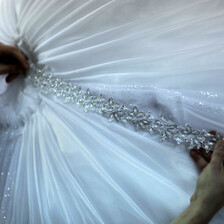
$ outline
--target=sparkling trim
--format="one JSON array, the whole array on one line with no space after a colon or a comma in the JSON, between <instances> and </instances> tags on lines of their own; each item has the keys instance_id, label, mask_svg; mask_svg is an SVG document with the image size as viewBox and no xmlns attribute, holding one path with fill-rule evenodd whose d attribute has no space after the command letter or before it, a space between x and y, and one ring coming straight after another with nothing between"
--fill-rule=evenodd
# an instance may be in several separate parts
<instances>
[{"instance_id":1,"label":"sparkling trim","mask_svg":"<svg viewBox=\"0 0 224 224\"><path fill-rule=\"evenodd\" d=\"M135 105L133 108L129 108L124 105L119 104L112 98L106 99L102 94L96 95L91 93L90 89L84 90L70 81L66 81L59 78L54 77L52 73L47 73L44 69L40 70L31 65L28 74L28 78L35 87L40 87L45 94L54 95L59 98L63 99L64 103L75 103L78 105L83 107L85 112L92 111L108 119L109 122L117 122L126 125L130 125L134 127L136 131L145 131L151 134L155 134L160 136L161 141L167 141L172 142L178 145L185 144L189 150L195 148L197 149L204 148L206 152L213 151L215 144L221 137L218 133L215 137L205 130L195 130L188 124L184 127L178 125L162 116L158 118L153 117L150 112L146 113L139 110Z\"/></svg>"}]
</instances>

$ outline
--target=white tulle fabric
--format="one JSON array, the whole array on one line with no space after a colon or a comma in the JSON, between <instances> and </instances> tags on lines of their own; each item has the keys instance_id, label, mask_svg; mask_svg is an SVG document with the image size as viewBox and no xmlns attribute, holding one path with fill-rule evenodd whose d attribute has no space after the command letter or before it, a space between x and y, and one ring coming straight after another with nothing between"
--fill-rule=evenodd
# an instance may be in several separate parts
<instances>
[{"instance_id":1,"label":"white tulle fabric","mask_svg":"<svg viewBox=\"0 0 224 224\"><path fill-rule=\"evenodd\" d=\"M49 66L56 77L74 81L79 85L115 98L124 104L135 105L145 111L151 111L156 115L162 114L181 125L190 124L195 128L223 132L224 120L224 94L223 90L224 76L224 2L220 0L156 0L32 0L0 0L0 41L6 44L18 46L36 66ZM188 205L196 183L198 172L186 149L166 143L160 143L157 137L138 132L115 123L109 123L107 119L93 113L86 113L74 104L65 104L57 98L42 93L41 89L33 87L28 80L21 77L6 86L3 76L1 80L0 103L0 200L1 204L0 223L15 224L167 224L181 213ZM224 211L220 210L210 223L219 224L224 223Z\"/></svg>"}]
</instances>

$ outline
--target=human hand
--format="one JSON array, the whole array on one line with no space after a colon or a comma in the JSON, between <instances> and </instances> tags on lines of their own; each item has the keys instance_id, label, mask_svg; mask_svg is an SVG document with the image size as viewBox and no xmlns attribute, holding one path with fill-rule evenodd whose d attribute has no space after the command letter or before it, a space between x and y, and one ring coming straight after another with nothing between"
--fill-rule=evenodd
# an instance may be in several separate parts
<instances>
[{"instance_id":1,"label":"human hand","mask_svg":"<svg viewBox=\"0 0 224 224\"><path fill-rule=\"evenodd\" d=\"M1 43L0 44L0 75L4 74L8 74L7 79L6 77L6 82L12 82L18 75L22 74L26 73L25 72L29 67L26 57L20 52L18 48L11 46L5 45Z\"/></svg>"},{"instance_id":2,"label":"human hand","mask_svg":"<svg viewBox=\"0 0 224 224\"><path fill-rule=\"evenodd\" d=\"M199 150L192 149L190 152L190 154L193 159L196 163L199 169L202 171L209 163L211 160L213 151L209 151L208 154L204 148L200 148ZM210 131L209 133L215 136L216 134L216 132L214 131Z\"/></svg>"},{"instance_id":3,"label":"human hand","mask_svg":"<svg viewBox=\"0 0 224 224\"><path fill-rule=\"evenodd\" d=\"M191 203L181 215L174 220L171 224L208 224L212 218L224 204L224 140L219 140L215 146L214 151L207 154L204 149L200 149L199 152L194 149L190 151L191 156L195 161L200 170L202 171L197 182L196 190L195 191L191 198ZM209 132L215 136L216 132Z\"/></svg>"},{"instance_id":4,"label":"human hand","mask_svg":"<svg viewBox=\"0 0 224 224\"><path fill-rule=\"evenodd\" d=\"M191 150L191 156L196 162L198 166L202 171L199 177L195 191L191 198L191 204L196 204L203 208L204 212L204 215L210 218L224 205L224 140L219 140L215 147L211 157L211 161L209 162L201 155L195 150Z\"/></svg>"}]
</instances>

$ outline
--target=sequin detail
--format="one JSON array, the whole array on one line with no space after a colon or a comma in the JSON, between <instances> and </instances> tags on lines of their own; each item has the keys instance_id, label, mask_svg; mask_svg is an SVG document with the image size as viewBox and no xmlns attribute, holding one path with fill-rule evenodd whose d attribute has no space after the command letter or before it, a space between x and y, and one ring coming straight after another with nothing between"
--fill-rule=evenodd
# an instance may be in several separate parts
<instances>
[{"instance_id":1,"label":"sequin detail","mask_svg":"<svg viewBox=\"0 0 224 224\"><path fill-rule=\"evenodd\" d=\"M12 124L8 123L7 124L3 126L0 123L0 138L2 142L7 142L7 150L5 150L5 144L0 144L0 162L1 166L0 179L0 190L1 188L0 195L0 222L1 224L5 224L9 223L10 218L9 213L9 205L11 202L11 195L13 194L15 187L15 181L14 183L16 173L15 168L15 161L13 161L14 154L16 150L15 147L14 143L13 143L20 133L20 131L19 127L15 125L11 126L11 125ZM14 165L12 166L9 164L13 163ZM14 157L17 158L19 157Z\"/></svg>"},{"instance_id":2,"label":"sequin detail","mask_svg":"<svg viewBox=\"0 0 224 224\"><path fill-rule=\"evenodd\" d=\"M108 119L109 122L116 122L121 123L127 126L129 125L134 127L136 131L143 131L160 136L161 141L167 141L172 142L178 145L185 144L188 149L196 148L197 149L203 148L207 151L212 151L217 140L221 138L219 134L215 136L212 135L205 130L195 130L188 124L184 127L178 125L162 116L159 118L154 117L150 112L146 113L140 110L135 106L132 108L116 103L112 97L107 99L101 94L97 95L91 93L90 89L83 90L81 86L76 86L73 82L64 80L56 77L51 73L47 73L44 69L40 70L31 65L28 73L28 77L33 85L36 87L40 87L44 93L52 95L62 99L66 103L75 103L78 105L83 107L85 112L92 111Z\"/></svg>"}]
</instances>

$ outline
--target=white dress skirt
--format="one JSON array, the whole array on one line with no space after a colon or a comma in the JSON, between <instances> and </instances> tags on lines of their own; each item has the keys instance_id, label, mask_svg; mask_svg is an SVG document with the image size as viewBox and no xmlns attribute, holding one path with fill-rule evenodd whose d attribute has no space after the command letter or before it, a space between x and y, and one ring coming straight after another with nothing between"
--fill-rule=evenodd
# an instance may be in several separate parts
<instances>
[{"instance_id":1,"label":"white dress skirt","mask_svg":"<svg viewBox=\"0 0 224 224\"><path fill-rule=\"evenodd\" d=\"M33 67L25 77L18 78L8 85L5 82L5 76L1 76L0 93L0 224L167 224L177 217L189 204L199 173L189 154L189 150L185 143L172 141L173 135L167 140L160 142L162 125L154 126L146 130L145 125L134 121L140 113L149 113L159 122L166 120L182 127L189 123L188 129L214 131L224 134L224 0L52 0L0 0L0 42L16 46L26 54ZM128 108L133 108L133 112L122 116L122 123L113 110L114 101ZM212 220L211 224L224 224L224 212L222 208ZM98 97L94 104L88 97L88 93ZM46 69L37 75L35 68ZM75 97L79 93L84 94L77 102ZM103 107L105 113L111 113L109 117L103 114ZM102 97L108 100L103 102ZM124 124L129 119L130 123Z\"/></svg>"}]
</instances>

